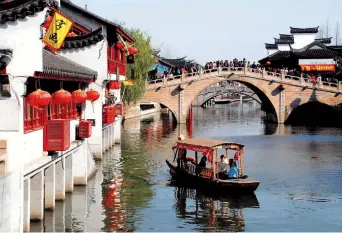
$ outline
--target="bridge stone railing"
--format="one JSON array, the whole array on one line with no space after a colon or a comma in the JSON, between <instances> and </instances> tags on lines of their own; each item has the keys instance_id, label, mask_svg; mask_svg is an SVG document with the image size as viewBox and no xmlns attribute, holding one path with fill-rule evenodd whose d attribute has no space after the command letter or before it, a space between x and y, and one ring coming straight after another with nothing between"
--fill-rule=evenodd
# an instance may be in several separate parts
<instances>
[{"instance_id":1,"label":"bridge stone railing","mask_svg":"<svg viewBox=\"0 0 343 233\"><path fill-rule=\"evenodd\" d=\"M200 80L204 79L229 76L233 74L244 76L247 76L252 78L263 79L281 83L284 84L288 84L306 87L311 88L317 88L325 91L336 92L342 92L342 82L332 82L320 81L314 85L311 79L304 78L302 75L300 77L287 75L285 72L278 73L272 72L267 71L263 69L256 69L245 67L220 67L214 69L202 70L198 72L193 73L189 73L175 76L165 77L165 78L148 81L147 90L152 90L160 87L173 85L178 84L187 83L194 80Z\"/></svg>"}]
</instances>

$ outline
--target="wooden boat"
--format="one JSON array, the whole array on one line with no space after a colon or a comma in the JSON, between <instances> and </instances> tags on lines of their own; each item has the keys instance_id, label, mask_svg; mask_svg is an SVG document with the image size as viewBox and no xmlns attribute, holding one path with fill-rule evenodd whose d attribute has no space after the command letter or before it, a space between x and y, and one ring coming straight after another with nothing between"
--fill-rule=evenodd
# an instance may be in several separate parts
<instances>
[{"instance_id":1,"label":"wooden boat","mask_svg":"<svg viewBox=\"0 0 343 233\"><path fill-rule=\"evenodd\" d=\"M227 195L244 194L253 193L258 187L260 183L259 181L249 180L247 175L244 175L244 145L236 143L217 140L197 138L188 139L178 140L173 148L174 154L174 163L177 157L177 165L173 164L167 160L165 161L170 169L170 173L172 177L172 182L185 187L214 191L213 192ZM238 166L238 178L232 179L220 179L217 170L218 162L217 164L219 150L225 150L226 158L231 160L232 162L234 159ZM198 165L198 153L202 153L202 156L207 156L207 161L211 164L211 168L200 168ZM186 158L190 156L193 152L195 159L195 163ZM235 151L235 156L231 159L229 157L229 150Z\"/></svg>"}]
</instances>

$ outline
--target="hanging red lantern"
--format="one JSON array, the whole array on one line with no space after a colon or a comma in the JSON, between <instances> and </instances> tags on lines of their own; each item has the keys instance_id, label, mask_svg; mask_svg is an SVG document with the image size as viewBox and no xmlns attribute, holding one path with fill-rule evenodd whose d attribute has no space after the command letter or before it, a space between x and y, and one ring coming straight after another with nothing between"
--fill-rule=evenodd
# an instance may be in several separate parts
<instances>
[{"instance_id":1,"label":"hanging red lantern","mask_svg":"<svg viewBox=\"0 0 343 233\"><path fill-rule=\"evenodd\" d=\"M110 81L109 84L109 89L120 89L120 82L118 81Z\"/></svg>"},{"instance_id":2,"label":"hanging red lantern","mask_svg":"<svg viewBox=\"0 0 343 233\"><path fill-rule=\"evenodd\" d=\"M91 89L92 90L90 90L86 92L87 96L87 100L91 101L92 102L97 100L97 98L98 100L100 96L99 92L96 91Z\"/></svg>"},{"instance_id":3,"label":"hanging red lantern","mask_svg":"<svg viewBox=\"0 0 343 233\"><path fill-rule=\"evenodd\" d=\"M41 89L37 89L37 90L29 94L28 98L27 96L27 101L30 106L37 108L43 108L49 104L51 100L51 95L46 91L42 91Z\"/></svg>"},{"instance_id":4,"label":"hanging red lantern","mask_svg":"<svg viewBox=\"0 0 343 233\"><path fill-rule=\"evenodd\" d=\"M271 65L271 62L269 61L266 62L267 65Z\"/></svg>"},{"instance_id":5,"label":"hanging red lantern","mask_svg":"<svg viewBox=\"0 0 343 233\"><path fill-rule=\"evenodd\" d=\"M71 102L72 97L71 93L62 89L56 92L52 95L52 103L57 105L68 104Z\"/></svg>"},{"instance_id":6,"label":"hanging red lantern","mask_svg":"<svg viewBox=\"0 0 343 233\"><path fill-rule=\"evenodd\" d=\"M116 47L119 49L123 49L124 47L123 43L121 41L117 41L116 43Z\"/></svg>"},{"instance_id":7,"label":"hanging red lantern","mask_svg":"<svg viewBox=\"0 0 343 233\"><path fill-rule=\"evenodd\" d=\"M72 94L72 100L76 103L83 103L85 102L87 98L87 94L83 91L79 89L80 90L73 91Z\"/></svg>"}]
</instances>

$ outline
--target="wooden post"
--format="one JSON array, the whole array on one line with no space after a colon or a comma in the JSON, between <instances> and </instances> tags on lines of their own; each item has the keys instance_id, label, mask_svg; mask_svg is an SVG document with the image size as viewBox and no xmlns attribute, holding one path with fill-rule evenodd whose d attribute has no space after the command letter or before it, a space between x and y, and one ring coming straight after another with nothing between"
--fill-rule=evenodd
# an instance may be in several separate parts
<instances>
[{"instance_id":1,"label":"wooden post","mask_svg":"<svg viewBox=\"0 0 343 233\"><path fill-rule=\"evenodd\" d=\"M198 170L198 160L197 151L195 151L195 158L196 162L195 169L196 176L198 176L199 175Z\"/></svg>"}]
</instances>

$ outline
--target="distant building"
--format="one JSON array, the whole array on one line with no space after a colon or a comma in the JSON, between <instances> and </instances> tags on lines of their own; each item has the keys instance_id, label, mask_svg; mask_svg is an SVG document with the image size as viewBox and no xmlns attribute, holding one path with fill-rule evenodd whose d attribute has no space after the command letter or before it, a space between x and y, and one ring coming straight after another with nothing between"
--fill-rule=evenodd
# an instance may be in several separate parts
<instances>
[{"instance_id":1,"label":"distant building","mask_svg":"<svg viewBox=\"0 0 343 233\"><path fill-rule=\"evenodd\" d=\"M297 69L303 72L320 73L322 76L339 78L341 68L342 46L331 46L331 37L327 38L316 38L319 27L307 28L296 28L290 27L290 34L279 34L279 38L274 38L275 42L272 44L267 42L265 45L267 56L259 61L260 64L264 66L269 66L275 68L280 68Z\"/></svg>"}]
</instances>

